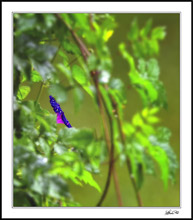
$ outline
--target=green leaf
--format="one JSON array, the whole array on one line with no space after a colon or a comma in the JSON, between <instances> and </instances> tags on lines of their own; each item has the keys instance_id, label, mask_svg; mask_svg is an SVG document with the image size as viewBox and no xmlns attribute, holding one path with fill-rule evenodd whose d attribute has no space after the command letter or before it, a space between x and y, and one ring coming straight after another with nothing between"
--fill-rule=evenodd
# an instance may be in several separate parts
<instances>
[{"instance_id":1,"label":"green leaf","mask_svg":"<svg viewBox=\"0 0 193 220\"><path fill-rule=\"evenodd\" d=\"M87 77L85 73L80 66L79 66L75 64L76 65L73 65L72 69L72 73L73 77L78 83L82 85L86 85L87 83Z\"/></svg>"},{"instance_id":2,"label":"green leaf","mask_svg":"<svg viewBox=\"0 0 193 220\"><path fill-rule=\"evenodd\" d=\"M46 156L49 156L50 152L50 146L48 144L44 139L40 137L39 140L39 144L40 148Z\"/></svg>"},{"instance_id":3,"label":"green leaf","mask_svg":"<svg viewBox=\"0 0 193 220\"><path fill-rule=\"evenodd\" d=\"M65 64L59 63L58 62L57 67L63 74L64 74L71 84L73 83L71 69L70 71L70 67L67 67Z\"/></svg>"},{"instance_id":4,"label":"green leaf","mask_svg":"<svg viewBox=\"0 0 193 220\"><path fill-rule=\"evenodd\" d=\"M49 89L49 93L56 98L57 102L61 103L66 101L67 99L67 97L65 87L61 86L63 85L57 84L53 84Z\"/></svg>"},{"instance_id":5,"label":"green leaf","mask_svg":"<svg viewBox=\"0 0 193 220\"><path fill-rule=\"evenodd\" d=\"M171 183L175 183L176 180L175 175L176 175L176 171L179 167L179 166L176 155L175 154L172 148L169 143L170 135L171 137L171 132L168 128L164 127L158 127L156 134L149 137L150 142L151 140L152 145L156 145L163 149L167 155L169 163L169 179L173 182Z\"/></svg>"},{"instance_id":6,"label":"green leaf","mask_svg":"<svg viewBox=\"0 0 193 220\"><path fill-rule=\"evenodd\" d=\"M152 83L148 80L141 77L137 74L130 73L129 76L131 80L132 83L137 86L138 93L140 91L138 90L143 90L145 92L143 96L142 97L145 101L146 96L147 96L150 102L154 102L157 99L158 95L157 91L154 87Z\"/></svg>"},{"instance_id":7,"label":"green leaf","mask_svg":"<svg viewBox=\"0 0 193 220\"><path fill-rule=\"evenodd\" d=\"M115 30L105 30L103 36L104 41L107 42L112 35L113 35L114 31Z\"/></svg>"},{"instance_id":8,"label":"green leaf","mask_svg":"<svg viewBox=\"0 0 193 220\"><path fill-rule=\"evenodd\" d=\"M119 79L117 79L113 78L113 80L112 78L109 84L109 87L115 92L114 95L115 93L118 97L120 104L124 104L125 105L127 101L126 94L126 90L123 82Z\"/></svg>"},{"instance_id":9,"label":"green leaf","mask_svg":"<svg viewBox=\"0 0 193 220\"><path fill-rule=\"evenodd\" d=\"M165 27L157 27L153 29L151 34L151 38L155 40L156 39L163 40L165 38L166 34Z\"/></svg>"},{"instance_id":10,"label":"green leaf","mask_svg":"<svg viewBox=\"0 0 193 220\"><path fill-rule=\"evenodd\" d=\"M149 110L149 114L151 115L156 114L159 110L159 108L158 107L154 107L150 109Z\"/></svg>"},{"instance_id":11,"label":"green leaf","mask_svg":"<svg viewBox=\"0 0 193 220\"><path fill-rule=\"evenodd\" d=\"M134 135L135 130L136 130L134 126L129 123L125 122L123 124L123 131L129 138L133 133Z\"/></svg>"},{"instance_id":12,"label":"green leaf","mask_svg":"<svg viewBox=\"0 0 193 220\"><path fill-rule=\"evenodd\" d=\"M74 43L72 43L68 40L64 40L62 45L65 51L71 54L76 55L76 56L81 54L79 47Z\"/></svg>"},{"instance_id":13,"label":"green leaf","mask_svg":"<svg viewBox=\"0 0 193 220\"><path fill-rule=\"evenodd\" d=\"M159 78L160 71L159 67L158 62L157 60L152 58L152 59L149 60L147 64L147 69L148 75L150 78L151 79L155 80Z\"/></svg>"},{"instance_id":14,"label":"green leaf","mask_svg":"<svg viewBox=\"0 0 193 220\"><path fill-rule=\"evenodd\" d=\"M168 106L167 101L167 96L166 91L164 87L162 82L158 81L154 81L156 82L153 82L153 84L158 93L158 97L156 101L154 101L154 104L159 107L164 107L166 110Z\"/></svg>"},{"instance_id":15,"label":"green leaf","mask_svg":"<svg viewBox=\"0 0 193 220\"><path fill-rule=\"evenodd\" d=\"M29 86L20 86L17 94L17 97L21 100L25 99L29 93L31 89Z\"/></svg>"},{"instance_id":16,"label":"green leaf","mask_svg":"<svg viewBox=\"0 0 193 220\"><path fill-rule=\"evenodd\" d=\"M148 118L147 117L149 113L149 109L147 107L143 109L142 111L142 115L144 118Z\"/></svg>"},{"instance_id":17,"label":"green leaf","mask_svg":"<svg viewBox=\"0 0 193 220\"><path fill-rule=\"evenodd\" d=\"M143 38L147 37L147 36L151 29L152 25L152 19L149 19L146 23L144 27L144 29L143 27L140 31L140 36Z\"/></svg>"},{"instance_id":18,"label":"green leaf","mask_svg":"<svg viewBox=\"0 0 193 220\"><path fill-rule=\"evenodd\" d=\"M48 174L44 174L46 175L38 176L38 177L34 182L32 186L32 190L42 195L45 195L50 196L54 198L60 199L63 197L69 197L69 195L68 188L66 183L61 177L54 175L52 176Z\"/></svg>"},{"instance_id":19,"label":"green leaf","mask_svg":"<svg viewBox=\"0 0 193 220\"><path fill-rule=\"evenodd\" d=\"M89 27L89 23L88 14L86 13L74 13L70 14L70 15L73 20L74 20L75 24L75 28L78 28L82 30L87 30L91 29Z\"/></svg>"},{"instance_id":20,"label":"green leaf","mask_svg":"<svg viewBox=\"0 0 193 220\"><path fill-rule=\"evenodd\" d=\"M52 146L54 147L54 151L58 154L60 155L66 152L67 150L67 149L64 145L56 143Z\"/></svg>"},{"instance_id":21,"label":"green leaf","mask_svg":"<svg viewBox=\"0 0 193 220\"><path fill-rule=\"evenodd\" d=\"M145 119L151 124L154 124L159 122L160 120L158 117L154 116L150 116Z\"/></svg>"},{"instance_id":22,"label":"green leaf","mask_svg":"<svg viewBox=\"0 0 193 220\"><path fill-rule=\"evenodd\" d=\"M123 43L119 44L119 49L122 55L128 62L130 66L130 73L135 73L136 72L135 63L133 58L126 50L125 45L126 44Z\"/></svg>"},{"instance_id":23,"label":"green leaf","mask_svg":"<svg viewBox=\"0 0 193 220\"><path fill-rule=\"evenodd\" d=\"M40 73L34 70L31 72L31 80L34 82L38 82L42 81L42 76L39 74Z\"/></svg>"},{"instance_id":24,"label":"green leaf","mask_svg":"<svg viewBox=\"0 0 193 220\"><path fill-rule=\"evenodd\" d=\"M141 59L138 59L138 68L141 75L145 75L146 71L146 62L143 58L139 58Z\"/></svg>"},{"instance_id":25,"label":"green leaf","mask_svg":"<svg viewBox=\"0 0 193 220\"><path fill-rule=\"evenodd\" d=\"M52 73L54 72L54 69L52 65L49 61L46 61L42 63L40 63L33 59L31 59L32 64L35 70L39 73L40 73L40 74L44 81L47 81L48 79L52 79L53 77Z\"/></svg>"},{"instance_id":26,"label":"green leaf","mask_svg":"<svg viewBox=\"0 0 193 220\"><path fill-rule=\"evenodd\" d=\"M76 174L81 176L84 171L82 170L84 169L83 164L78 161L75 161L73 164L72 168L73 170Z\"/></svg>"},{"instance_id":27,"label":"green leaf","mask_svg":"<svg viewBox=\"0 0 193 220\"><path fill-rule=\"evenodd\" d=\"M130 41L133 41L138 39L139 34L139 30L138 26L137 19L134 19L131 24L131 29L130 27L129 32L127 36Z\"/></svg>"},{"instance_id":28,"label":"green leaf","mask_svg":"<svg viewBox=\"0 0 193 220\"><path fill-rule=\"evenodd\" d=\"M167 189L168 184L169 172L169 163L168 158L166 153L163 149L158 146L151 146L153 147L149 148L149 151L151 155L156 161L159 165L161 172L161 177L163 181L165 189Z\"/></svg>"},{"instance_id":29,"label":"green leaf","mask_svg":"<svg viewBox=\"0 0 193 220\"><path fill-rule=\"evenodd\" d=\"M157 136L158 140L164 142L168 142L169 141L171 136L171 132L169 128L165 127L158 127L157 130Z\"/></svg>"},{"instance_id":30,"label":"green leaf","mask_svg":"<svg viewBox=\"0 0 193 220\"><path fill-rule=\"evenodd\" d=\"M139 127L143 126L144 123L139 113L138 113L134 115L132 119L132 124L135 126L139 126Z\"/></svg>"},{"instance_id":31,"label":"green leaf","mask_svg":"<svg viewBox=\"0 0 193 220\"><path fill-rule=\"evenodd\" d=\"M93 178L91 174L92 173L87 172L89 171L84 170L82 176L79 176L78 178L85 183L91 185L92 186L100 192L101 192L100 186L98 184Z\"/></svg>"},{"instance_id":32,"label":"green leaf","mask_svg":"<svg viewBox=\"0 0 193 220\"><path fill-rule=\"evenodd\" d=\"M90 144L93 140L94 136L92 131L88 129L79 129L73 128L69 129L65 128L59 131L59 139L62 140L62 143L69 146L77 146L75 147L85 149L86 146Z\"/></svg>"}]
</instances>

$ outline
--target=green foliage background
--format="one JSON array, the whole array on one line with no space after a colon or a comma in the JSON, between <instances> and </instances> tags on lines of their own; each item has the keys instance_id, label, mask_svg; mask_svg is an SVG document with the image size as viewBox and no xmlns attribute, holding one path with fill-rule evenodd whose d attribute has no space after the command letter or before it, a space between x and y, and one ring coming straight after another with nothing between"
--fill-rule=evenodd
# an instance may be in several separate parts
<instances>
[{"instance_id":1,"label":"green foliage background","mask_svg":"<svg viewBox=\"0 0 193 220\"><path fill-rule=\"evenodd\" d=\"M101 116L98 110L94 88L90 86L92 82L89 71L95 69L102 71L99 79L101 92L107 105L107 110L113 118L113 109L109 95L115 96L123 123L123 131L126 137L126 151L120 140L115 121L115 151L120 154L120 160L116 162L116 167L124 206L137 206L135 195L127 169L125 157L130 157L133 172L144 206L179 206L179 168L175 174L179 159L179 121L180 80L179 69L179 14L115 14L111 17L103 14L93 16L97 24L94 24L95 32L91 31L88 16L83 14L61 15L62 19L81 37L91 52L87 65L85 65L79 48L74 42L70 33L65 26L52 14L35 15L31 14L14 14L14 23L14 206L95 206L104 188L108 171L107 154L101 121ZM74 128L68 129L55 123L56 118L49 103L49 95L53 95L61 106L70 122ZM113 181L111 180L110 188L102 206L118 206ZM149 153L155 159L155 163L142 151L144 145L148 145ZM145 171L142 175L136 162L141 164ZM108 94L103 87L107 82L109 86ZM157 150L158 154L155 154L155 145ZM133 59L136 63L133 68ZM163 95L165 90L167 95ZM72 147L76 150L71 151Z\"/></svg>"}]
</instances>

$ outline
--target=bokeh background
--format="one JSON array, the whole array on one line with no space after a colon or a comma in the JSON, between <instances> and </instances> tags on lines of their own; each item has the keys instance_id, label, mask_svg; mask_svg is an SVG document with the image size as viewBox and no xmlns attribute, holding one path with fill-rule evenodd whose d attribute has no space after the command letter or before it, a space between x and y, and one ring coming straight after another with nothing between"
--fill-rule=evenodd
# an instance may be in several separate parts
<instances>
[{"instance_id":1,"label":"bokeh background","mask_svg":"<svg viewBox=\"0 0 193 220\"><path fill-rule=\"evenodd\" d=\"M168 110L162 109L159 114L161 120L160 125L168 127L172 133L170 144L175 152L180 165L180 14L172 14L114 14L117 23L117 27L113 35L108 42L113 62L113 68L112 75L122 79L128 86L128 63L124 60L119 52L118 45L121 42L127 42L127 36L131 23L134 18L137 18L139 27L143 27L148 19L152 17L153 23L153 27L158 26L165 26L167 34L165 39L160 42L160 52L157 58L160 66L160 79L164 84L167 93L168 105ZM176 207L180 206L180 169L178 169L176 176L176 183L172 186L170 182L167 190L164 189L163 183L159 177L159 175L155 176L146 175L143 187L140 191L144 206L149 207ZM85 92L84 101L79 112L75 112L72 93L68 91L68 97L66 102L61 105L72 125L77 128L88 127L96 129L96 133L101 133L100 117L97 112L90 97ZM116 163L116 169L118 174L122 197L124 206L132 207L137 206L137 203L132 185L129 178L127 168L119 163ZM70 186L70 190L75 200L83 206L95 206L99 199L100 195L97 190L87 185L81 187L69 182ZM128 88L127 91L127 96L128 102L125 108L124 115L125 119L130 121L133 115L138 111L142 111L142 103L139 96L135 90ZM105 199L102 206L118 206L114 189L114 184L112 180L106 199ZM50 105L48 89L44 88L41 94L39 101L42 108L48 109L52 114L53 111ZM104 164L101 168L101 173L93 176L103 190L108 170L108 165ZM40 87L40 83L33 84L33 86L27 99L36 100ZM65 80L62 84L66 85ZM63 125L58 125L59 127Z\"/></svg>"}]
</instances>

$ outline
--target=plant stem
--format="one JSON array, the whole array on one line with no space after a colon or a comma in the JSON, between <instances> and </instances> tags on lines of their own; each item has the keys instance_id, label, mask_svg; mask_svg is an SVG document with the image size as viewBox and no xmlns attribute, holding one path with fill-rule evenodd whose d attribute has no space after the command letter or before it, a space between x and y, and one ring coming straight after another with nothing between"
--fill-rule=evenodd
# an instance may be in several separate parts
<instances>
[{"instance_id":1,"label":"plant stem","mask_svg":"<svg viewBox=\"0 0 193 220\"><path fill-rule=\"evenodd\" d=\"M40 87L39 92L36 99L36 105L38 102L43 89L44 82L41 82L41 83Z\"/></svg>"},{"instance_id":2,"label":"plant stem","mask_svg":"<svg viewBox=\"0 0 193 220\"><path fill-rule=\"evenodd\" d=\"M118 202L119 206L123 206L121 196L120 189L117 176L115 169L115 168L113 165L114 146L112 140L113 136L112 127L111 130L111 140L108 130L108 128L105 117L105 113L102 106L102 96L98 87L98 81L95 76L96 76L96 71L91 71L91 75L95 84L95 85L97 92L97 96L99 104L99 110L101 114L103 126L104 128L105 138L109 152L110 157L109 164L109 169L107 178L104 190L102 195L97 205L98 206L100 206L104 200L106 196L108 189L110 185L110 179L112 171L113 171L113 175L114 179L116 193L118 200ZM90 53L87 48L82 41L76 34L72 29L62 18L59 14L55 14L58 19L63 22L68 29L71 33L75 41L79 47L81 51L83 57L86 62L87 60L87 59L90 54ZM111 125L110 125L111 127L113 126Z\"/></svg>"},{"instance_id":3,"label":"plant stem","mask_svg":"<svg viewBox=\"0 0 193 220\"><path fill-rule=\"evenodd\" d=\"M127 161L127 166L129 173L130 178L135 191L136 196L138 204L139 207L143 206L142 200L139 192L136 185L136 182L132 174L132 169L130 160L127 156L126 163ZM117 119L119 126L119 132L121 137L121 141L124 147L125 146L126 146L125 140L125 136L122 130L122 121L121 121L119 112L117 108L117 104L113 98L114 97L110 96L112 102L115 109L115 114L117 115Z\"/></svg>"}]
</instances>

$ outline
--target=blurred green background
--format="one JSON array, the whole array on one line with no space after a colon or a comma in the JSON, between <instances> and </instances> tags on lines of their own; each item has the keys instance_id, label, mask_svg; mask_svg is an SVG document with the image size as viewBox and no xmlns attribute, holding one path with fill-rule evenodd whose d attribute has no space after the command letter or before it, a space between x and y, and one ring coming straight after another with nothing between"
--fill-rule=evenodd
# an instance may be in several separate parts
<instances>
[{"instance_id":1,"label":"blurred green background","mask_svg":"<svg viewBox=\"0 0 193 220\"><path fill-rule=\"evenodd\" d=\"M165 26L167 34L165 39L160 42L160 52L158 58L157 57L160 67L160 79L164 84L167 93L168 105L168 110L162 109L159 114L162 121L158 124L167 127L172 131L171 144L177 156L178 161L180 162L180 14L114 14L117 26L113 35L110 39L108 43L113 62L113 70L112 75L116 77L120 78L124 81L126 86L129 85L128 76L128 72L129 68L127 63L122 57L118 49L118 43L127 41L127 34L133 19L137 18L140 27L144 26L146 22L151 17L153 21L153 27L158 26ZM140 191L144 206L153 207L173 207L180 206L180 168L176 175L176 184L174 185L169 184L168 190L164 189L161 179L146 174L144 185ZM101 126L100 123L100 118L90 97L85 92L85 98L83 103L79 112L75 112L72 95L73 95L71 91L69 91L67 101L61 105L62 109L65 109L65 114L73 126L79 128L86 127L95 128L97 133L100 133ZM132 185L130 181L126 167L116 162L116 169L118 174L122 197L124 206L137 206L137 203ZM81 187L69 182L70 186L70 190L75 200L83 206L95 206L100 197L100 195L97 190L89 186ZM124 115L126 120L131 120L132 116L138 111L142 110L142 103L139 96L135 90L128 87L127 92L127 96L128 102L125 108ZM106 199L104 201L103 206L117 206L117 202L114 189L114 184L112 180ZM47 109L53 114L53 111L50 105L48 90L44 87L39 100L41 107ZM104 164L101 168L101 173L93 176L103 190L108 170L108 165ZM27 99L31 99L35 100L39 92L40 87L40 83L36 83L33 87ZM66 85L64 80L64 85ZM63 125L58 125L59 127Z\"/></svg>"}]
</instances>

